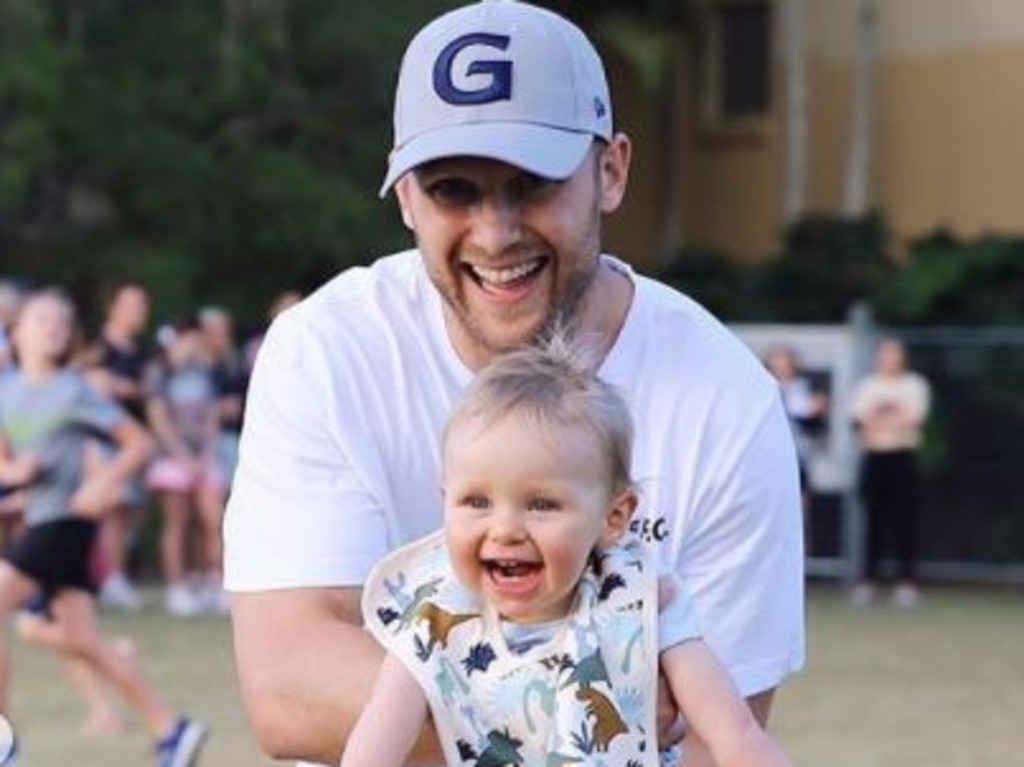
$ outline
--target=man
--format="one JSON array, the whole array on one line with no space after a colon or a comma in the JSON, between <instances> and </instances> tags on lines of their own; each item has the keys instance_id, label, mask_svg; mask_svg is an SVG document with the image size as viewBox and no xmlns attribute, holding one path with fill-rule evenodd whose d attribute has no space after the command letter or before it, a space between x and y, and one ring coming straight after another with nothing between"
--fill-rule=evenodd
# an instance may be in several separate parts
<instances>
[{"instance_id":1,"label":"man","mask_svg":"<svg viewBox=\"0 0 1024 767\"><path fill-rule=\"evenodd\" d=\"M644 495L634 526L664 569L677 572L693 592L711 643L763 722L775 687L803 662L801 519L794 448L776 385L745 347L691 300L634 273L623 262L601 254L601 218L617 209L626 190L631 142L614 128L602 63L582 32L561 17L525 3L496 1L462 7L433 21L412 40L403 62L395 104L395 142L382 195L394 187L405 223L416 237L417 249L347 271L277 319L263 344L251 384L238 473L225 524L227 589L231 590L234 639L242 691L261 744L272 755L335 762L372 686L383 652L359 626L360 585L381 555L440 526L439 433L453 400L478 370L497 354L528 342L556 323L571 322L598 345L603 356L600 374L621 388L634 413L638 435L634 470ZM417 748L417 763L440 762L438 746L427 731ZM686 741L691 766L709 763L692 737Z\"/></svg>"}]
</instances>

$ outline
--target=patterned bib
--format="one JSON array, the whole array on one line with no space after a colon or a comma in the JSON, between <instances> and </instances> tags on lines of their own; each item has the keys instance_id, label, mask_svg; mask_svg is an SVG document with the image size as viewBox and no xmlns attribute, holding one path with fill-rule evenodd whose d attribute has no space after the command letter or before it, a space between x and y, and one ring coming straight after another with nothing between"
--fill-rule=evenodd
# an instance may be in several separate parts
<instances>
[{"instance_id":1,"label":"patterned bib","mask_svg":"<svg viewBox=\"0 0 1024 767\"><path fill-rule=\"evenodd\" d=\"M378 564L365 585L362 606L367 628L387 650L402 660L424 689L449 764L479 767L586 765L593 767L654 767L659 764L655 724L658 661L656 583L638 542L631 541L603 552L581 581L574 610L539 643L517 653L509 648L499 617L459 583L453 572L440 531L394 552Z\"/></svg>"}]
</instances>

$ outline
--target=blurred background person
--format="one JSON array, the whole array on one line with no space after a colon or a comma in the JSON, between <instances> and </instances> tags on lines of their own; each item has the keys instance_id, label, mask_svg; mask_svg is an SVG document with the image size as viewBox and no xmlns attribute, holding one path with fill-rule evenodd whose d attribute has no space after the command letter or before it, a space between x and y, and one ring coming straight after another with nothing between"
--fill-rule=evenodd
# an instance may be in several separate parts
<instances>
[{"instance_id":1,"label":"blurred background person","mask_svg":"<svg viewBox=\"0 0 1024 767\"><path fill-rule=\"evenodd\" d=\"M255 363L256 357L265 335L266 329L281 312L298 303L302 300L303 295L299 290L287 289L278 294L269 305L266 315L266 325L248 339L244 348L244 352L247 368L251 372Z\"/></svg>"},{"instance_id":2,"label":"blurred background person","mask_svg":"<svg viewBox=\"0 0 1024 767\"><path fill-rule=\"evenodd\" d=\"M853 393L852 414L863 451L859 487L865 511L866 555L858 580L850 594L851 601L858 605L870 604L876 597L885 557L894 557L896 568L893 601L902 606L912 607L920 600L916 579L916 562L918 554L918 518L921 490L921 480L918 453L923 441L923 430L931 405L930 386L924 377L908 369L905 346L897 339L888 338L881 341L875 353L873 372L859 382Z\"/></svg>"},{"instance_id":3,"label":"blurred background person","mask_svg":"<svg viewBox=\"0 0 1024 767\"><path fill-rule=\"evenodd\" d=\"M778 345L769 349L764 360L766 366L778 382L785 410L790 421L798 454L801 488L805 509L808 508L810 494L812 490L810 483L809 464L816 440L827 426L829 403L829 396L815 387L811 377L803 372L797 352L792 346Z\"/></svg>"},{"instance_id":4,"label":"blurred background person","mask_svg":"<svg viewBox=\"0 0 1024 767\"><path fill-rule=\"evenodd\" d=\"M0 279L0 375L14 368L14 352L10 334L25 296L25 290L16 282L9 279ZM0 482L0 551L5 550L13 538L21 523L20 502L15 489Z\"/></svg>"},{"instance_id":5,"label":"blurred background person","mask_svg":"<svg viewBox=\"0 0 1024 767\"><path fill-rule=\"evenodd\" d=\"M218 394L213 368L213 357L207 347L204 335L195 321L187 320L176 325L172 333L164 334L163 363L160 367L159 379L152 385L148 408L149 421L159 447L159 455L147 472L147 486L158 495L162 509L160 552L165 588L165 607L170 615L185 617L209 610L224 611L224 599L221 587L222 553L220 528L226 487L218 456L220 417ZM201 582L194 587L188 581L189 533L194 520L197 524Z\"/></svg>"},{"instance_id":6,"label":"blurred background person","mask_svg":"<svg viewBox=\"0 0 1024 767\"><path fill-rule=\"evenodd\" d=\"M0 279L0 372L13 365L13 351L10 336L11 329L24 299L24 291L14 280Z\"/></svg>"},{"instance_id":7,"label":"blurred background person","mask_svg":"<svg viewBox=\"0 0 1024 767\"><path fill-rule=\"evenodd\" d=\"M150 295L140 284L126 283L116 287L106 305L105 320L97 336L87 349L80 362L88 381L99 390L114 399L141 424L146 424L146 399L144 377L150 362L150 356L141 339L150 319ZM126 485L124 497L114 510L103 519L99 541L99 566L103 574L100 595L101 605L134 612L142 607L142 597L128 576L129 555L148 502L143 476L141 472Z\"/></svg>"},{"instance_id":8,"label":"blurred background person","mask_svg":"<svg viewBox=\"0 0 1024 767\"><path fill-rule=\"evenodd\" d=\"M112 399L98 391L68 365L75 328L74 304L59 291L48 289L35 292L24 303L12 333L18 368L0 379L0 479L24 490L25 529L0 562L0 698L0 711L10 713L8 694L10 680L6 634L6 621L30 599L42 595L48 622L41 643L91 670L90 683L97 677L116 690L143 720L155 740L158 765L191 765L207 734L205 725L176 715L134 662L134 653L126 654L97 628L92 557L100 518L121 499L124 482L146 462L152 443L144 429ZM104 457L96 448L96 434L106 435L118 448Z\"/></svg>"},{"instance_id":9,"label":"blurred background person","mask_svg":"<svg viewBox=\"0 0 1024 767\"><path fill-rule=\"evenodd\" d=\"M249 375L249 370L242 350L236 341L234 325L231 314L223 307L207 306L199 310L198 322L213 360L213 373L218 392L219 431L218 446L218 459L226 487L230 488L238 458L238 447Z\"/></svg>"}]
</instances>

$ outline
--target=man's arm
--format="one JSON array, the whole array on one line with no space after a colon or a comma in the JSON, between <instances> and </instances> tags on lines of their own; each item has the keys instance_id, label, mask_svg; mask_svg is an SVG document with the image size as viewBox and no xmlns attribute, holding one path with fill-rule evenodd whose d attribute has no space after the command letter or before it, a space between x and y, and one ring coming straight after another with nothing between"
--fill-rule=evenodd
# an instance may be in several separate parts
<instances>
[{"instance_id":1,"label":"man's arm","mask_svg":"<svg viewBox=\"0 0 1024 767\"><path fill-rule=\"evenodd\" d=\"M309 760L337 765L346 741L369 697L384 656L382 650L360 625L358 588L307 588L231 594L231 608L236 666L243 698L261 748L274 758ZM444 762L432 728L426 728L413 755L415 762L425 764Z\"/></svg>"}]
</instances>

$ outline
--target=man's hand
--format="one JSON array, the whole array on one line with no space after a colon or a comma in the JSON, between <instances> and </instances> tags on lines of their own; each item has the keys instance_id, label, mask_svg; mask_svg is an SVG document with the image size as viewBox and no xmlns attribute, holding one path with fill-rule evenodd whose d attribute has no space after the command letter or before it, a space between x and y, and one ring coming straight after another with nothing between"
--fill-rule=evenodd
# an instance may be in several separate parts
<instances>
[{"instance_id":1,"label":"man's hand","mask_svg":"<svg viewBox=\"0 0 1024 767\"><path fill-rule=\"evenodd\" d=\"M236 663L245 706L262 749L276 759L301 759L337 765L347 736L367 702L383 658L383 650L359 624L359 588L297 588L230 595ZM443 764L443 756L432 727L426 727L410 764Z\"/></svg>"},{"instance_id":2,"label":"man's hand","mask_svg":"<svg viewBox=\"0 0 1024 767\"><path fill-rule=\"evenodd\" d=\"M665 675L659 671L658 682L656 717L658 736L658 746L660 750L666 750L680 743L686 735L687 731L685 722L682 718L668 685Z\"/></svg>"}]
</instances>

